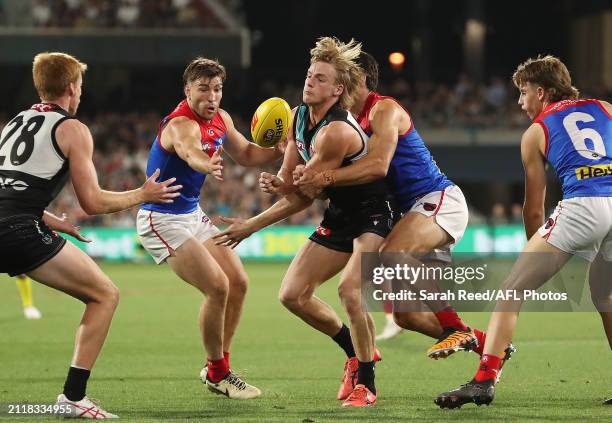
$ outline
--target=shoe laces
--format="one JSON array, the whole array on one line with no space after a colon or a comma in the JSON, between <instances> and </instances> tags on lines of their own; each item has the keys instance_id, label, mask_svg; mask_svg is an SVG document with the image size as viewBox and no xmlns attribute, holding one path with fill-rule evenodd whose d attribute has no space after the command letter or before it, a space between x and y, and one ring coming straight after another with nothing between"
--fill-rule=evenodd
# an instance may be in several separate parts
<instances>
[{"instance_id":1,"label":"shoe laces","mask_svg":"<svg viewBox=\"0 0 612 423\"><path fill-rule=\"evenodd\" d=\"M232 372L231 371L227 378L227 382L231 384L240 390L245 390L247 386L246 381L245 383L242 379Z\"/></svg>"},{"instance_id":2,"label":"shoe laces","mask_svg":"<svg viewBox=\"0 0 612 423\"><path fill-rule=\"evenodd\" d=\"M345 363L343 376L342 380L349 379L355 380L357 378L358 368L352 369L350 363L351 363L350 359L347 359Z\"/></svg>"},{"instance_id":3,"label":"shoe laces","mask_svg":"<svg viewBox=\"0 0 612 423\"><path fill-rule=\"evenodd\" d=\"M100 400L99 399L91 398L87 396L85 396L84 399L86 399L99 409L101 409L100 402Z\"/></svg>"},{"instance_id":4,"label":"shoe laces","mask_svg":"<svg viewBox=\"0 0 612 423\"><path fill-rule=\"evenodd\" d=\"M353 400L367 397L367 393L366 388L365 386L357 385L351 393L349 397L350 400Z\"/></svg>"}]
</instances>

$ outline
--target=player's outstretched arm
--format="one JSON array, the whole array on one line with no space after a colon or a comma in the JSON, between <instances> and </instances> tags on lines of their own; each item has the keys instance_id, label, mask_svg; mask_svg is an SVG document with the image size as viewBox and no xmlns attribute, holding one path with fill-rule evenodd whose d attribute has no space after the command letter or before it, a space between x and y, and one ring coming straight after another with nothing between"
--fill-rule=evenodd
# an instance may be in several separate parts
<instances>
[{"instance_id":1,"label":"player's outstretched arm","mask_svg":"<svg viewBox=\"0 0 612 423\"><path fill-rule=\"evenodd\" d=\"M75 226L68 220L67 215L63 212L61 218L51 213L44 209L43 220L47 226L53 230L61 232L70 235L74 237L78 240L84 242L92 242L83 236L80 232L80 226Z\"/></svg>"},{"instance_id":2,"label":"player's outstretched arm","mask_svg":"<svg viewBox=\"0 0 612 423\"><path fill-rule=\"evenodd\" d=\"M292 215L307 208L312 204L312 200L296 193L294 193L282 198L269 208L258 215L248 219L222 217L221 220L226 223L231 224L228 228L213 237L217 245L222 245L234 248L243 240L248 237L253 233L275 223L279 222Z\"/></svg>"},{"instance_id":3,"label":"player's outstretched arm","mask_svg":"<svg viewBox=\"0 0 612 423\"><path fill-rule=\"evenodd\" d=\"M289 135L289 143L285 152L283 163L278 176L264 173L260 176L260 187L266 192L284 195L281 199L260 214L249 219L231 218L222 218L223 221L230 224L228 228L214 237L217 244L228 246L232 248L236 247L241 241L260 229L278 222L312 205L312 200L302 195L292 184L291 174L300 160L293 138ZM288 184L289 188L285 189Z\"/></svg>"},{"instance_id":4,"label":"player's outstretched arm","mask_svg":"<svg viewBox=\"0 0 612 423\"><path fill-rule=\"evenodd\" d=\"M210 156L202 150L201 137L201 133L198 125L192 120L182 117L178 117L171 120L164 129L161 136L161 142L164 149L174 152L193 169L204 174L210 174L219 180L223 180L222 173L223 168L222 147L220 147Z\"/></svg>"},{"instance_id":5,"label":"player's outstretched arm","mask_svg":"<svg viewBox=\"0 0 612 423\"><path fill-rule=\"evenodd\" d=\"M400 123L408 128L410 127L410 118L395 101L387 99L377 103L371 112L370 125L372 132L368 146L368 155L350 166L323 172L316 172L306 169L296 184L300 186L320 189L332 185L336 186L357 185L373 181L385 177L396 149Z\"/></svg>"},{"instance_id":6,"label":"player's outstretched arm","mask_svg":"<svg viewBox=\"0 0 612 423\"><path fill-rule=\"evenodd\" d=\"M298 152L294 141L291 135L288 135L288 143L284 153L283 162L276 176L266 172L261 172L259 180L260 189L264 192L269 194L288 195L296 191L297 187L293 185L292 177L292 173L297 166L302 162Z\"/></svg>"},{"instance_id":7,"label":"player's outstretched arm","mask_svg":"<svg viewBox=\"0 0 612 423\"><path fill-rule=\"evenodd\" d=\"M111 213L126 209L144 202L165 203L171 203L176 196L180 195L178 191L183 187L180 185L172 185L175 177L162 182L155 182L159 174L159 169L148 179L142 187L131 191L117 192L102 190L99 185L97 176L92 159L93 153L93 140L89 129L79 121L71 119L61 123L56 132L56 138L60 148L69 161L71 179L80 205L86 213L91 215L98 214Z\"/></svg>"},{"instance_id":8,"label":"player's outstretched arm","mask_svg":"<svg viewBox=\"0 0 612 423\"><path fill-rule=\"evenodd\" d=\"M269 148L262 147L252 142L249 142L235 127L230 115L224 110L219 111L224 121L227 129L227 139L225 143L225 149L232 159L242 166L251 167L272 163L280 159L283 155L287 140L282 141L273 147Z\"/></svg>"},{"instance_id":9,"label":"player's outstretched arm","mask_svg":"<svg viewBox=\"0 0 612 423\"><path fill-rule=\"evenodd\" d=\"M545 156L544 158L545 140L545 135L543 129L538 123L534 123L524 132L521 142L521 153L525 174L525 199L523 209L523 217L527 239L530 239L537 231L544 221L544 215L545 211L544 207L546 187Z\"/></svg>"},{"instance_id":10,"label":"player's outstretched arm","mask_svg":"<svg viewBox=\"0 0 612 423\"><path fill-rule=\"evenodd\" d=\"M358 134L352 127L347 124L339 122L333 122L321 130L317 143L317 149L311 160L304 166L299 166L293 171L292 178L294 183L304 195L310 198L316 198L321 192L322 188L317 187L309 184L299 185L299 182L305 175L315 173L321 174L337 170L341 165L343 160L351 151L361 147L361 140Z\"/></svg>"}]
</instances>

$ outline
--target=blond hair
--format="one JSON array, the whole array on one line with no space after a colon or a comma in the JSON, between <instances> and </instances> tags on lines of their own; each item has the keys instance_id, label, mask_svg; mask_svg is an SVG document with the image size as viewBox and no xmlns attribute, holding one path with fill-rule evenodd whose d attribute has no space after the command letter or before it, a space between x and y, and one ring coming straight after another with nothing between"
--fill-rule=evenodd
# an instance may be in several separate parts
<instances>
[{"instance_id":1,"label":"blond hair","mask_svg":"<svg viewBox=\"0 0 612 423\"><path fill-rule=\"evenodd\" d=\"M532 83L541 86L547 93L549 102L555 102L567 99L576 99L579 95L579 91L572 84L570 73L565 65L558 58L551 55L541 56L539 55L536 59L530 58L519 65L513 75L512 79L516 87L519 88L526 83Z\"/></svg>"},{"instance_id":2,"label":"blond hair","mask_svg":"<svg viewBox=\"0 0 612 423\"><path fill-rule=\"evenodd\" d=\"M34 57L32 71L34 84L39 97L44 100L53 100L63 96L70 83L76 83L78 79L87 69L87 65L81 62L74 57L68 54L57 52L46 52L38 54Z\"/></svg>"},{"instance_id":3,"label":"blond hair","mask_svg":"<svg viewBox=\"0 0 612 423\"><path fill-rule=\"evenodd\" d=\"M315 47L311 49L311 64L318 62L323 62L331 64L335 69L337 74L336 83L343 86L343 90L339 98L339 103L342 108L349 109L354 102L355 89L358 85L360 74L360 69L355 61L359 56L361 52L361 44L352 39L348 43L344 43L333 37L322 37L317 40Z\"/></svg>"}]
</instances>

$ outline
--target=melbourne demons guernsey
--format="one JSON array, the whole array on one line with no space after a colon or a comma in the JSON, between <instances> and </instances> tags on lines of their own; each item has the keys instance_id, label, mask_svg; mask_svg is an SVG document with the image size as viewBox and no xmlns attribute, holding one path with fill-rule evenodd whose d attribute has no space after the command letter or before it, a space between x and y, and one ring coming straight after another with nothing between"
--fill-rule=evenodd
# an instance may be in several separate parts
<instances>
[{"instance_id":1,"label":"melbourne demons guernsey","mask_svg":"<svg viewBox=\"0 0 612 423\"><path fill-rule=\"evenodd\" d=\"M50 103L34 104L29 110L23 111L9 121L0 134L0 218L18 214L32 214L41 217L44 210L62 189L68 178L68 161L57 144L55 133L58 126L64 121L73 117L60 107Z\"/></svg>"},{"instance_id":2,"label":"melbourne demons guernsey","mask_svg":"<svg viewBox=\"0 0 612 423\"><path fill-rule=\"evenodd\" d=\"M448 186L454 185L438 167L421 137L415 128L411 119L411 127L404 133L399 136L395 152L390 164L386 179L389 183L399 209L402 213L409 210L419 197L431 192L444 190ZM372 132L369 121L369 115L371 110L378 101L385 99L397 101L391 97L382 96L375 92L370 92L363 109L358 118L358 122L367 135L371 136Z\"/></svg>"},{"instance_id":3,"label":"melbourne demons guernsey","mask_svg":"<svg viewBox=\"0 0 612 423\"><path fill-rule=\"evenodd\" d=\"M293 128L296 145L299 153L305 162L309 161L316 150L317 136L321 128L334 121L343 121L350 125L360 136L362 143L361 149L357 152L344 158L341 167L347 166L365 156L368 150L367 145L369 138L360 127L354 118L348 111L341 108L336 104L330 108L323 119L312 128L308 130L309 114L309 107L305 104L301 104L296 110ZM334 187L328 187L324 190L333 205L343 210L354 211L365 201L389 197L389 191L385 180L381 179L368 183L350 186Z\"/></svg>"},{"instance_id":4,"label":"melbourne demons guernsey","mask_svg":"<svg viewBox=\"0 0 612 423\"><path fill-rule=\"evenodd\" d=\"M147 177L151 176L158 167L160 171L159 181L175 177L176 183L182 185L180 196L175 198L173 203L161 204L143 203L140 209L170 214L183 214L190 213L196 210L199 204L200 194L206 175L193 169L176 154L165 150L161 144L162 131L171 119L178 117L186 117L196 122L200 129L202 150L210 156L223 144L227 136L227 131L223 120L218 112L211 121L206 121L197 116L190 108L186 100L182 100L172 113L167 116L161 121L158 134L154 140L149 155L146 172Z\"/></svg>"},{"instance_id":5,"label":"melbourne demons guernsey","mask_svg":"<svg viewBox=\"0 0 612 423\"><path fill-rule=\"evenodd\" d=\"M612 196L612 117L598 100L592 99L579 99L577 100L565 100L547 105L534 121L542 126L546 139L546 149L545 154L548 161L554 168L562 184L563 194L564 199L576 197L607 197Z\"/></svg>"}]
</instances>

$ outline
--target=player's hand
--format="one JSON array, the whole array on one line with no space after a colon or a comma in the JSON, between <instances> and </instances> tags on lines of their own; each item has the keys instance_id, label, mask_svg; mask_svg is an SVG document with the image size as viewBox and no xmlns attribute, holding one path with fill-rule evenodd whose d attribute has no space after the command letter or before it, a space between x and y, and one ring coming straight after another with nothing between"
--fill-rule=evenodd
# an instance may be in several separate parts
<instances>
[{"instance_id":1,"label":"player's hand","mask_svg":"<svg viewBox=\"0 0 612 423\"><path fill-rule=\"evenodd\" d=\"M274 147L275 151L281 156L284 155L287 145L288 142L286 137L285 139L277 143Z\"/></svg>"},{"instance_id":2,"label":"player's hand","mask_svg":"<svg viewBox=\"0 0 612 423\"><path fill-rule=\"evenodd\" d=\"M303 165L299 165L293 173L294 185L298 186L300 191L306 196L312 199L317 198L325 186L323 175L322 173L317 172L311 168L308 168Z\"/></svg>"},{"instance_id":3,"label":"player's hand","mask_svg":"<svg viewBox=\"0 0 612 423\"><path fill-rule=\"evenodd\" d=\"M299 181L306 170L306 169L305 165L301 164L297 165L292 173L292 176L294 185L296 185L298 181Z\"/></svg>"},{"instance_id":4,"label":"player's hand","mask_svg":"<svg viewBox=\"0 0 612 423\"><path fill-rule=\"evenodd\" d=\"M62 213L61 217L58 217L56 221L54 221L54 229L61 232L72 236L78 240L84 242L88 243L92 240L84 237L80 232L80 226L74 226L68 219L66 214Z\"/></svg>"},{"instance_id":5,"label":"player's hand","mask_svg":"<svg viewBox=\"0 0 612 423\"><path fill-rule=\"evenodd\" d=\"M179 191L182 187L182 185L172 185L176 180L176 178L170 178L162 182L155 182L161 173L159 167L145 182L141 188L143 195L143 202L158 203L172 203L174 198L180 195Z\"/></svg>"},{"instance_id":6,"label":"player's hand","mask_svg":"<svg viewBox=\"0 0 612 423\"><path fill-rule=\"evenodd\" d=\"M223 181L222 171L223 169L223 159L221 156L224 147L220 146L218 148L211 157L209 161L208 168L206 173L210 174L218 180Z\"/></svg>"},{"instance_id":7,"label":"player's hand","mask_svg":"<svg viewBox=\"0 0 612 423\"><path fill-rule=\"evenodd\" d=\"M230 218L221 216L220 219L223 223L231 224L228 228L213 237L215 244L234 248L243 240L256 231L248 222L247 220L240 218Z\"/></svg>"},{"instance_id":8,"label":"player's hand","mask_svg":"<svg viewBox=\"0 0 612 423\"><path fill-rule=\"evenodd\" d=\"M270 194L274 194L285 195L288 193L287 186L283 180L279 176L270 174L271 173L263 172L260 174L259 183L260 189L264 192Z\"/></svg>"}]
</instances>

